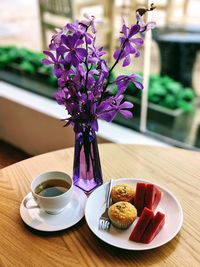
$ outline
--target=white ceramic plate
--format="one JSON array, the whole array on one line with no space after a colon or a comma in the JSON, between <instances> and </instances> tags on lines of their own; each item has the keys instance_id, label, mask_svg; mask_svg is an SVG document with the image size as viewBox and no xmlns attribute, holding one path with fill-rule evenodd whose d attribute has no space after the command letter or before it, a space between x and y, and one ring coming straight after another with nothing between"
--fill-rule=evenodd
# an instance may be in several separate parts
<instances>
[{"instance_id":1,"label":"white ceramic plate","mask_svg":"<svg viewBox=\"0 0 200 267\"><path fill-rule=\"evenodd\" d=\"M134 250L145 250L155 248L160 246L170 241L179 231L182 225L183 221L183 214L181 206L175 196L164 188L154 183L163 193L161 200L155 212L159 211L165 214L165 224L162 229L154 239L148 244L139 243L135 242L129 240L129 237L137 221L137 218L135 221L127 230L121 230L116 228L111 225L109 232L103 231L98 229L98 225L99 219L101 215L105 209L105 202L106 194L108 183L104 184L94 191L89 197L86 205L85 212L85 216L87 223L89 227L95 235L105 242L109 244L123 249ZM121 179L114 180L114 185L124 183L134 185L138 182L152 183L149 181L139 179L129 178L123 178Z\"/></svg>"},{"instance_id":2,"label":"white ceramic plate","mask_svg":"<svg viewBox=\"0 0 200 267\"><path fill-rule=\"evenodd\" d=\"M32 209L26 209L23 204L23 200L20 206L20 214L23 221L28 225L33 228L37 230L43 231L47 231L49 232L62 230L70 227L74 225L84 217L84 213L86 201L87 201L87 197L84 192L80 189L74 186L74 189L71 201L70 202L62 212L56 215L51 215L38 208Z\"/></svg>"}]
</instances>

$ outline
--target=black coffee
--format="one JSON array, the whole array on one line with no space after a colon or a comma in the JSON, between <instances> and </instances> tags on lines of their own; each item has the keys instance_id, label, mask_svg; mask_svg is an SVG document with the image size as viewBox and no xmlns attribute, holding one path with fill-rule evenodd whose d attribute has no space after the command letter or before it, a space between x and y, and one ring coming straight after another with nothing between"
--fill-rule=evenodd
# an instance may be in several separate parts
<instances>
[{"instance_id":1,"label":"black coffee","mask_svg":"<svg viewBox=\"0 0 200 267\"><path fill-rule=\"evenodd\" d=\"M61 195L67 191L71 186L68 182L60 179L51 179L53 180L48 180L43 182L36 187L35 192L37 194L44 197L53 197Z\"/></svg>"}]
</instances>

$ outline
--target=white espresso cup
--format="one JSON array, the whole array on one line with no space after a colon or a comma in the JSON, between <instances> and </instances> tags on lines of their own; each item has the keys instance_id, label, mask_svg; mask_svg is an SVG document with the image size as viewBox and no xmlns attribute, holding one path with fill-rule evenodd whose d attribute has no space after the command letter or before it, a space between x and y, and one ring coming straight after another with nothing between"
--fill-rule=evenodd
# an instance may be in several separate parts
<instances>
[{"instance_id":1,"label":"white espresso cup","mask_svg":"<svg viewBox=\"0 0 200 267\"><path fill-rule=\"evenodd\" d=\"M27 196L23 202L24 207L28 209L39 208L50 214L57 214L64 210L64 209L68 204L70 202L73 191L73 185L72 178L67 174L63 172L57 171L52 171L41 174L34 179L31 184L31 191L32 195ZM66 185L66 190L61 191L60 183ZM55 187L51 186L51 184L55 184ZM35 204L34 205L32 200L34 200ZM57 180L58 186L56 185ZM64 189L64 185L62 188Z\"/></svg>"}]
</instances>

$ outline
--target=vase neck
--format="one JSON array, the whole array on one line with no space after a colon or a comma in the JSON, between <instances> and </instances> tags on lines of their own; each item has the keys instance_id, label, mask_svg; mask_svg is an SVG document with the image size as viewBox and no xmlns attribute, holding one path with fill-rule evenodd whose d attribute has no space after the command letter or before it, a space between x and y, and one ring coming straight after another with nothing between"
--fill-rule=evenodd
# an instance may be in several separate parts
<instances>
[{"instance_id":1,"label":"vase neck","mask_svg":"<svg viewBox=\"0 0 200 267\"><path fill-rule=\"evenodd\" d=\"M76 134L78 134L83 133L88 134L86 133L94 135L95 133L96 132L92 129L91 124L87 123L86 125L86 123L82 124L76 123L74 126L74 130Z\"/></svg>"}]
</instances>

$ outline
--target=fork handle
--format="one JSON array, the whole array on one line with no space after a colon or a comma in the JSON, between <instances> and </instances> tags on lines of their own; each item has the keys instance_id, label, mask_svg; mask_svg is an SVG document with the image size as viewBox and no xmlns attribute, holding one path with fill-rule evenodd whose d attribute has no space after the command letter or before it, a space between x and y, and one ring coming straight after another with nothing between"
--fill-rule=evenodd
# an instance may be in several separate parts
<instances>
[{"instance_id":1,"label":"fork handle","mask_svg":"<svg viewBox=\"0 0 200 267\"><path fill-rule=\"evenodd\" d=\"M114 179L111 179L108 185L108 187L106 199L106 208L109 208L110 204L110 196L112 188L113 180Z\"/></svg>"}]
</instances>

